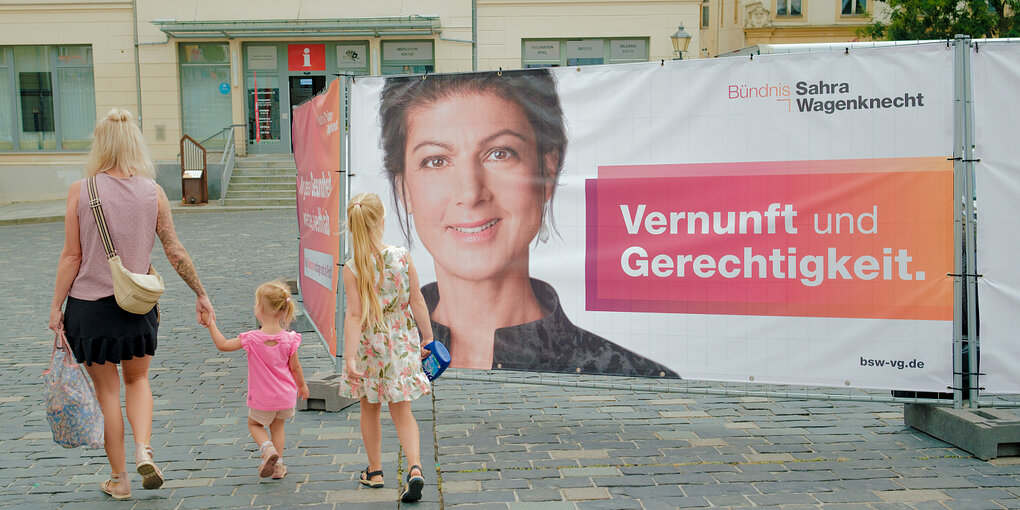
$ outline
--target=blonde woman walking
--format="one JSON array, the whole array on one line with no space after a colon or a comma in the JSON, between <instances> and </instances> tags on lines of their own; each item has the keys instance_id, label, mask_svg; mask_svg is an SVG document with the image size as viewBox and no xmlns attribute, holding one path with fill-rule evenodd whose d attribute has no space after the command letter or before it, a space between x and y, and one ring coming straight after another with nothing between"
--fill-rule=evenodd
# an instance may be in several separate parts
<instances>
[{"instance_id":1,"label":"blonde woman walking","mask_svg":"<svg viewBox=\"0 0 1020 510\"><path fill-rule=\"evenodd\" d=\"M54 331L64 331L76 360L83 363L94 384L105 422L105 449L112 472L110 479L101 483L100 489L115 499L131 498L131 484L126 471L125 430L120 395L121 377L124 383L126 412L135 443L135 463L144 489L157 489L163 485L163 475L154 462L151 444L153 401L149 380L150 362L156 351L159 320L159 305L141 316L121 309L115 300L111 273L96 221L90 208L87 186L84 179L69 186L65 219L65 240L59 259L48 327ZM124 265L130 272L147 273L155 236L159 237L170 264L196 294L196 317L204 325L202 313L214 318L213 307L199 279L192 261L176 235L166 194L154 180L155 172L143 137L129 112L113 108L96 126L86 168L86 179L94 178L102 208L114 246Z\"/></svg>"}]
</instances>

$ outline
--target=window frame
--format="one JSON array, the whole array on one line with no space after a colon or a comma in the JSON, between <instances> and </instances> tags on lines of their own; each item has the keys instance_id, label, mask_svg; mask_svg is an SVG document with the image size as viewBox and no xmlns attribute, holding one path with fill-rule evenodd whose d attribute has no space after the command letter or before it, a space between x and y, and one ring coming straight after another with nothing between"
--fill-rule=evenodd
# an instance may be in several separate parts
<instances>
[{"instance_id":1,"label":"window frame","mask_svg":"<svg viewBox=\"0 0 1020 510\"><path fill-rule=\"evenodd\" d=\"M0 68L5 74L9 92L9 97L6 98L11 114L11 123L17 122L15 120L20 113L16 98L15 77L13 70L13 47L9 46L0 46ZM11 130L11 146L8 150L0 147L0 153L15 152L15 148L19 147L19 133L16 125L10 125L6 127ZM0 97L0 101L4 100L4 97Z\"/></svg>"},{"instance_id":2,"label":"window frame","mask_svg":"<svg viewBox=\"0 0 1020 510\"><path fill-rule=\"evenodd\" d=\"M576 67L581 67L589 65L606 65L645 62L649 62L650 38L643 36L631 37L626 37L546 38L529 38L521 39L521 68L568 67L567 47L569 42L580 41L600 41L602 46L602 64L581 64ZM545 59L528 59L525 51L527 44L534 42L554 42L558 44L558 57ZM613 43L622 41L642 41L644 45L644 56L639 58L621 58L612 56Z\"/></svg>"},{"instance_id":3,"label":"window frame","mask_svg":"<svg viewBox=\"0 0 1020 510\"><path fill-rule=\"evenodd\" d=\"M64 119L62 118L63 114L59 112L62 106L57 97L57 90L61 80L60 75L60 70L91 70L93 83L93 110L92 119L93 125L87 130L91 133L97 117L95 95L95 82L94 53L91 45L77 44L63 44L54 46L55 55L54 74L55 79L54 86L55 114L55 121L62 123ZM60 63L60 48L75 48L82 47L87 48L88 60L83 63ZM72 141L80 142L82 139L65 140L63 131L63 126L61 124L59 142L60 150L73 152L88 151L91 143L86 144L84 149L64 149L63 147L67 142Z\"/></svg>"},{"instance_id":4,"label":"window frame","mask_svg":"<svg viewBox=\"0 0 1020 510\"><path fill-rule=\"evenodd\" d=\"M367 40L347 40L329 41L328 44L333 46L332 50L336 53L335 58L336 72L339 74L353 74L356 76L371 76L372 50L371 41ZM362 67L342 67L340 64L340 57L338 49L342 46L363 46L365 51L364 60L366 64ZM436 60L433 53L433 61ZM329 52L327 48L327 59Z\"/></svg>"},{"instance_id":5,"label":"window frame","mask_svg":"<svg viewBox=\"0 0 1020 510\"><path fill-rule=\"evenodd\" d=\"M436 43L435 39L384 39L380 41L379 50L379 70L380 76L396 76L408 74L423 74L435 72L436 66ZM431 54L430 65L424 60L403 60L397 59L387 60L385 54L385 47L392 44L398 44L401 43L427 43L431 45ZM425 73L414 72L408 73L385 73L384 68L396 66L406 67L431 66L432 70L425 70Z\"/></svg>"},{"instance_id":6,"label":"window frame","mask_svg":"<svg viewBox=\"0 0 1020 510\"><path fill-rule=\"evenodd\" d=\"M0 45L0 68L7 72L6 80L10 93L8 98L0 97L0 101L6 101L11 111L10 124L6 127L11 130L11 147L7 149L0 147L0 154L26 154L59 153L80 154L89 152L89 147L68 149L64 147L62 120L59 99L62 85L59 71L70 69L88 69L92 71L93 95L95 95L95 77L94 44L79 44ZM14 56L17 47L41 48L47 56L46 72L50 74L53 115L53 148L23 149L22 142L30 142L22 134L22 104L19 100L20 92L17 67ZM60 63L58 47L83 47L88 48L89 61L82 63ZM93 109L98 106L93 97ZM93 119L97 119L95 110L92 115Z\"/></svg>"},{"instance_id":7,"label":"window frame","mask_svg":"<svg viewBox=\"0 0 1020 510\"><path fill-rule=\"evenodd\" d=\"M850 0L851 12L849 13L844 13L843 10L842 1L840 4L840 16L844 18L858 18L868 16L869 12L869 4L868 0ZM857 11L858 1L863 2L863 12Z\"/></svg>"},{"instance_id":8,"label":"window frame","mask_svg":"<svg viewBox=\"0 0 1020 510\"><path fill-rule=\"evenodd\" d=\"M178 81L179 131L182 135L187 134L185 123L185 90L182 81L184 68L199 68L226 67L229 82L233 89L233 65L231 55L232 50L229 43L225 41L203 41L179 41L177 47L177 63ZM221 62L185 62L185 49L189 45L219 45L225 47L225 60ZM231 114L228 125L233 123L233 105L231 97ZM217 126L217 130L221 129L226 126ZM203 139L200 134L197 140ZM209 148L219 148L213 146Z\"/></svg>"},{"instance_id":9,"label":"window frame","mask_svg":"<svg viewBox=\"0 0 1020 510\"><path fill-rule=\"evenodd\" d=\"M788 12L793 8L792 4L794 0L774 0L774 10L777 18L786 19L794 19L803 18L805 15L806 1L801 1L800 9L798 13L794 14L786 13L780 13L779 11L781 2L785 4Z\"/></svg>"}]
</instances>

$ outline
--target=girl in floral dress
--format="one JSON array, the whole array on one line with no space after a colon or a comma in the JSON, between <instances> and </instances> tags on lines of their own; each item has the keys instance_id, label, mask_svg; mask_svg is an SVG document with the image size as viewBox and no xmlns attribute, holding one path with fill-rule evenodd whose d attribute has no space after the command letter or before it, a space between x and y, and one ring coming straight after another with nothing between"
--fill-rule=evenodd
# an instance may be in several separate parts
<instances>
[{"instance_id":1,"label":"girl in floral dress","mask_svg":"<svg viewBox=\"0 0 1020 510\"><path fill-rule=\"evenodd\" d=\"M400 496L402 502L420 501L425 482L420 459L419 429L411 410L411 401L431 392L431 385L422 370L421 361L430 351L421 347L432 341L431 325L426 304L421 293L416 270L406 248L386 245L382 242L385 211L380 199L374 192L355 195L347 206L347 229L351 236L353 257L344 265L343 278L347 301L344 329L344 370L339 386L341 396L360 399L361 430L369 465L360 475L360 483L372 488L384 487L381 459L381 403L386 401L409 465L405 486Z\"/></svg>"}]
</instances>

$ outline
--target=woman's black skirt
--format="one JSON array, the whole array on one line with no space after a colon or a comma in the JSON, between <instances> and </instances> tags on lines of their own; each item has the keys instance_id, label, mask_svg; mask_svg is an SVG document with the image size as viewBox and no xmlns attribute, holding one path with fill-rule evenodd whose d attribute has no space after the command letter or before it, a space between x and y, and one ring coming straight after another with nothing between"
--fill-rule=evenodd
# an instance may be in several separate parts
<instances>
[{"instance_id":1,"label":"woman's black skirt","mask_svg":"<svg viewBox=\"0 0 1020 510\"><path fill-rule=\"evenodd\" d=\"M159 321L158 316L158 305L145 315L133 314L122 309L117 305L114 295L94 301L81 300L69 296L64 314L65 333L77 362L90 364L97 363L102 364L106 362L119 363L123 360L155 354Z\"/></svg>"}]
</instances>

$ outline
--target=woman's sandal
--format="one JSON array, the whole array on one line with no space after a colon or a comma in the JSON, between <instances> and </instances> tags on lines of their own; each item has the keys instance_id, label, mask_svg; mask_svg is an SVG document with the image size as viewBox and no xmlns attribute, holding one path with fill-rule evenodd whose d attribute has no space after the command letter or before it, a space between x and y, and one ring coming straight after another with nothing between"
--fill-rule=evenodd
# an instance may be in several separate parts
<instances>
[{"instance_id":1,"label":"woman's sandal","mask_svg":"<svg viewBox=\"0 0 1020 510\"><path fill-rule=\"evenodd\" d=\"M376 481L370 479L376 476L383 476L383 470L373 471L368 471L369 468L366 467L366 469L362 471L359 480L360 483L371 488L380 488L384 487L384 480Z\"/></svg>"},{"instance_id":2,"label":"woman's sandal","mask_svg":"<svg viewBox=\"0 0 1020 510\"><path fill-rule=\"evenodd\" d=\"M130 481L128 480L126 471L115 474L111 474L108 480L101 482L100 487L101 491L118 500L122 500L129 499L131 496ZM122 489L121 485L126 485L126 490Z\"/></svg>"},{"instance_id":3,"label":"woman's sandal","mask_svg":"<svg viewBox=\"0 0 1020 510\"><path fill-rule=\"evenodd\" d=\"M136 444L136 467L137 471L142 477L142 484L144 489L158 489L164 484L164 478L161 472L152 459L153 450L149 445L141 444Z\"/></svg>"},{"instance_id":4,"label":"woman's sandal","mask_svg":"<svg viewBox=\"0 0 1020 510\"><path fill-rule=\"evenodd\" d=\"M413 465L408 469L407 479L407 483L400 497L400 501L407 503L416 502L420 500L422 496L422 492L425 484L425 480L421 473L423 473L422 468L418 465ZM416 468L420 474L412 476L411 472L415 470Z\"/></svg>"}]
</instances>

